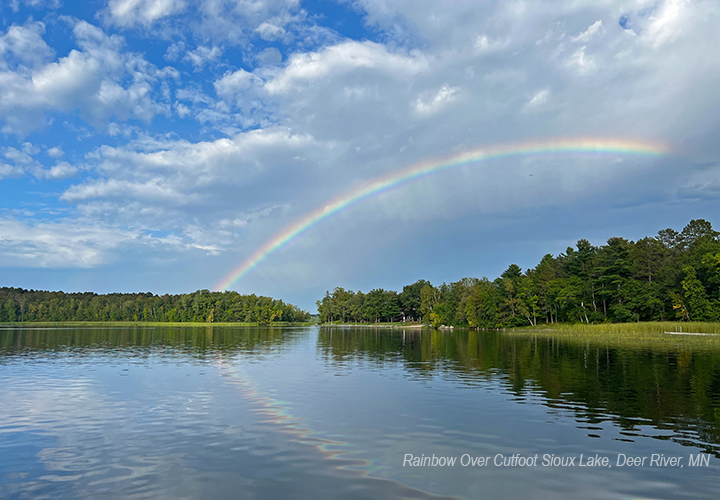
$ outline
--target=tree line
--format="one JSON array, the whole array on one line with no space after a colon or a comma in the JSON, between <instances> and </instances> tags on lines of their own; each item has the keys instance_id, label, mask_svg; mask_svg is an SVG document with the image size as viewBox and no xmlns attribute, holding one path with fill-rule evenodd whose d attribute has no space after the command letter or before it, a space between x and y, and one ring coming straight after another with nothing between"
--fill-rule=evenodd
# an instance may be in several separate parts
<instances>
[{"instance_id":1,"label":"tree line","mask_svg":"<svg viewBox=\"0 0 720 500\"><path fill-rule=\"evenodd\" d=\"M310 320L310 314L296 306L273 298L253 295L241 295L235 291L215 292L200 290L193 293L161 296L150 293L112 293L108 294L84 293L65 293L61 291L41 291L2 287L0 291L0 322L119 321L152 322L240 322L266 324L273 322L302 322Z\"/></svg>"},{"instance_id":2,"label":"tree line","mask_svg":"<svg viewBox=\"0 0 720 500\"><path fill-rule=\"evenodd\" d=\"M437 327L442 325L484 328L516 327L559 322L588 323L682 320L687 321L720 321L720 235L707 220L693 219L679 232L671 228L660 230L656 236L633 241L618 237L609 238L604 246L594 246L584 238L557 256L546 254L535 267L525 271L513 263L495 280L471 278L435 286L424 279L403 287L402 292L375 289L365 294L337 287L316 302L320 321L367 323L398 321L420 321Z\"/></svg>"}]
</instances>

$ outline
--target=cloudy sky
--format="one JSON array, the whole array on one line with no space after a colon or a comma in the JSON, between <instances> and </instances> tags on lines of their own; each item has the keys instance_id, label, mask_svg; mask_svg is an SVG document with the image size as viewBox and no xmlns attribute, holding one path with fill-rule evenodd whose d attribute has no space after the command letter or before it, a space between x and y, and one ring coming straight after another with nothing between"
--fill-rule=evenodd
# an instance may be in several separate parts
<instances>
[{"instance_id":1,"label":"cloudy sky","mask_svg":"<svg viewBox=\"0 0 720 500\"><path fill-rule=\"evenodd\" d=\"M174 293L211 288L267 239L300 216L377 177L420 161L486 145L558 137L603 137L660 142L673 152L665 157L554 155L502 159L456 168L384 193L319 224L271 256L233 287L240 292L275 296L314 311L314 301L334 286L366 291L375 287L398 289L421 278L439 283L471 276L494 278L512 263L531 268L546 253L556 254L583 237L598 245L613 235L636 239L670 226L680 230L691 218L704 218L720 226L720 4L715 0L429 1L413 0L0 0L0 286L73 291L146 291Z\"/></svg>"}]
</instances>

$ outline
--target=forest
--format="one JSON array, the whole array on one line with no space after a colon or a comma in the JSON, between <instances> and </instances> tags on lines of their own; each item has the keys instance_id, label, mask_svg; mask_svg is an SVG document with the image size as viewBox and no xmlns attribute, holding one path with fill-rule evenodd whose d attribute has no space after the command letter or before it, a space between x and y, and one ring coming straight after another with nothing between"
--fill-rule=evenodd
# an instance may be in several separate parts
<instances>
[{"instance_id":1,"label":"forest","mask_svg":"<svg viewBox=\"0 0 720 500\"><path fill-rule=\"evenodd\" d=\"M108 294L84 293L71 293L29 290L3 287L0 291L0 322L51 322L74 321L192 322L232 322L266 324L273 322L302 322L310 320L310 314L298 307L273 298L253 295L241 295L235 291L215 292L200 290L193 293L160 296L149 293L112 293Z\"/></svg>"},{"instance_id":2,"label":"forest","mask_svg":"<svg viewBox=\"0 0 720 500\"><path fill-rule=\"evenodd\" d=\"M402 321L421 322L437 327L442 325L484 328L535 326L539 323L581 323L660 321L719 321L720 317L720 235L707 220L693 219L679 232L671 228L660 230L656 236L633 241L618 237L609 238L606 244L598 247L583 239L557 256L546 254L535 267L524 271L514 263L492 282L487 278L467 278L437 286L423 280L404 286L401 292L377 289L365 293L336 288L316 302L320 322L369 323Z\"/></svg>"}]
</instances>

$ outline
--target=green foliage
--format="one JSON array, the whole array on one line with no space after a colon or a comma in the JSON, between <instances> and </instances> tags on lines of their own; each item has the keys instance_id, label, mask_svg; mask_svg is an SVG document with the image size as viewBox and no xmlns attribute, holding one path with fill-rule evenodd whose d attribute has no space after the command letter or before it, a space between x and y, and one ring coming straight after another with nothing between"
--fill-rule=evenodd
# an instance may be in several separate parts
<instances>
[{"instance_id":1,"label":"green foliage","mask_svg":"<svg viewBox=\"0 0 720 500\"><path fill-rule=\"evenodd\" d=\"M584 239L557 256L545 255L537 266L524 272L519 266L512 264L495 280L469 278L436 287L424 280L405 286L400 294L379 289L365 295L337 288L317 305L322 321L369 322L404 320L422 321L433 326L450 325L477 328L520 327L535 326L539 323L607 323L661 321L676 319L687 321L720 321L720 235L707 220L693 220L680 232L670 228L659 231L657 237L646 237L635 242L616 237L608 239L607 244L597 248Z\"/></svg>"},{"instance_id":2,"label":"green foliage","mask_svg":"<svg viewBox=\"0 0 720 500\"><path fill-rule=\"evenodd\" d=\"M241 295L234 291L216 292L201 290L188 294L156 296L150 293L100 295L93 293L72 293L26 290L18 288L0 288L0 322L116 321L169 322L228 322L239 323L304 322L310 319L309 313L295 306L276 299L254 295Z\"/></svg>"}]
</instances>

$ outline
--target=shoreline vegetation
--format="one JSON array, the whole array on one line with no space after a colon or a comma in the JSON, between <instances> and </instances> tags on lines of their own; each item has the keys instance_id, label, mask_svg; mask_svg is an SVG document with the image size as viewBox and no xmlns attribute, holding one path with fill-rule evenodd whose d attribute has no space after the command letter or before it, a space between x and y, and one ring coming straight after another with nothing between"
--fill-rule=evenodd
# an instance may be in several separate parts
<instances>
[{"instance_id":1,"label":"shoreline vegetation","mask_svg":"<svg viewBox=\"0 0 720 500\"><path fill-rule=\"evenodd\" d=\"M47 323L58 324L63 322L112 323L210 324L261 325L306 323L311 321L310 313L281 300L255 295L242 295L234 291L214 292L199 290L193 293L161 296L150 293L118 293L100 294L89 292L70 293L2 287L0 291L0 324L29 323Z\"/></svg>"},{"instance_id":2,"label":"shoreline vegetation","mask_svg":"<svg viewBox=\"0 0 720 500\"><path fill-rule=\"evenodd\" d=\"M494 328L479 328L446 326L434 327L428 324L418 323L387 322L388 323L329 323L317 324L323 328L385 328L408 329L422 328L444 330L461 330L484 331L537 333L582 335L587 334L625 334L629 333L643 335L675 335L680 336L689 335L717 335L720 339L720 323L716 322L653 322L584 324L558 323L550 325L542 325L526 327Z\"/></svg>"},{"instance_id":3,"label":"shoreline vegetation","mask_svg":"<svg viewBox=\"0 0 720 500\"><path fill-rule=\"evenodd\" d=\"M26 322L6 322L0 323L0 330L20 327L24 328L67 327L167 327L186 327L190 328L209 327L256 327L260 326L267 327L288 327L311 326L317 325L316 321L296 322L273 322L269 323L247 322L165 322L143 321L62 321L54 322L50 321L32 322L24 321Z\"/></svg>"},{"instance_id":4,"label":"shoreline vegetation","mask_svg":"<svg viewBox=\"0 0 720 500\"><path fill-rule=\"evenodd\" d=\"M316 302L319 323L386 324L400 321L427 324L437 328L457 327L487 329L536 328L567 324L576 325L640 324L650 322L720 322L720 235L706 219L692 220L679 232L671 228L660 230L656 236L633 241L618 237L608 239L607 244L597 247L582 239L558 255L546 254L536 267L524 271L513 263L496 279L470 277L437 286L423 279L404 287L401 292L379 289L364 293L337 287Z\"/></svg>"},{"instance_id":5,"label":"shoreline vegetation","mask_svg":"<svg viewBox=\"0 0 720 500\"><path fill-rule=\"evenodd\" d=\"M483 333L499 333L513 337L524 338L534 338L536 342L566 342L575 344L634 349L661 349L668 352L700 350L710 349L714 351L720 349L720 323L700 322L640 322L638 323L572 324L539 325L534 327L484 329L480 328L433 328L429 325L415 324L404 326L398 323L377 325L371 324L324 324L320 326L327 330L337 329L339 334L356 328L379 329L386 329L412 335L422 327L433 334L454 336L454 332ZM684 335L695 333L701 335Z\"/></svg>"}]
</instances>

